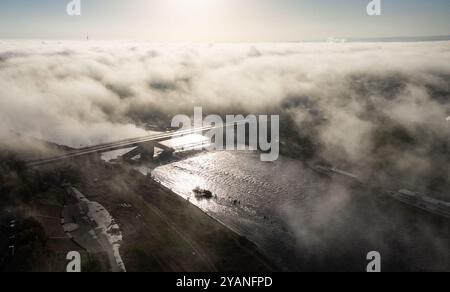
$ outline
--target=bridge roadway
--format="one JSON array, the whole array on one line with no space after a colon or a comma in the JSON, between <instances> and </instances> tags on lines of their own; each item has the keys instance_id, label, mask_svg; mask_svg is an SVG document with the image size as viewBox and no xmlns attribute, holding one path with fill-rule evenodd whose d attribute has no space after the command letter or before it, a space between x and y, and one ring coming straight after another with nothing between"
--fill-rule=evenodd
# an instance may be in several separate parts
<instances>
[{"instance_id":1,"label":"bridge roadway","mask_svg":"<svg viewBox=\"0 0 450 292\"><path fill-rule=\"evenodd\" d=\"M27 161L26 164L29 167L35 167L55 163L60 161L96 153L101 153L128 148L140 146L142 144L150 142L159 143L170 139L203 132L221 128L235 126L247 123L244 121L241 122L231 123L215 126L210 126L195 128L187 130L167 132L163 133L136 138L127 139L109 143L86 147L74 150L61 155Z\"/></svg>"}]
</instances>

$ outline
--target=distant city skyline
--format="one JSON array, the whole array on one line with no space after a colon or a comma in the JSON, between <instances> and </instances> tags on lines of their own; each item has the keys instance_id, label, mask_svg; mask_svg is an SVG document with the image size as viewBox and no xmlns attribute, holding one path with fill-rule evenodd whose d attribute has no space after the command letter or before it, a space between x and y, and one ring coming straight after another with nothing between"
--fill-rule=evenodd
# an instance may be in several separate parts
<instances>
[{"instance_id":1,"label":"distant city skyline","mask_svg":"<svg viewBox=\"0 0 450 292\"><path fill-rule=\"evenodd\" d=\"M366 8L370 0L325 0L321 1L307 0L131 0L127 1L115 0L81 0L82 16L67 16L66 8L71 0L18 0L10 1L0 0L0 39L85 39L88 33L92 39L125 39L159 41L206 41L210 42L275 41L295 41L324 40L330 38L365 39L375 38L449 36L450 32L450 0L421 1L417 0L382 0L382 16L367 16Z\"/></svg>"}]
</instances>

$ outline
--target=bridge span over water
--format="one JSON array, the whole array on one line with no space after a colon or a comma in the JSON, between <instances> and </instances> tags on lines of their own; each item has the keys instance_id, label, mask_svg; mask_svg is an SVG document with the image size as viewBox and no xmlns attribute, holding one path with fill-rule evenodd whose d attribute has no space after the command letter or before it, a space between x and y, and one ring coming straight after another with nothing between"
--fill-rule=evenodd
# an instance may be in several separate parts
<instances>
[{"instance_id":1,"label":"bridge span over water","mask_svg":"<svg viewBox=\"0 0 450 292\"><path fill-rule=\"evenodd\" d=\"M26 165L30 167L36 167L56 163L61 161L97 153L103 153L118 150L136 147L138 147L125 155L129 157L135 156L139 154L149 157L153 157L155 147L162 149L164 151L174 151L169 147L160 143L168 140L194 134L198 134L216 129L237 126L245 122L237 122L239 123L226 124L215 126L208 126L195 128L187 130L180 130L167 132L136 138L126 139L118 141L76 149L57 156L43 158L27 161Z\"/></svg>"}]
</instances>

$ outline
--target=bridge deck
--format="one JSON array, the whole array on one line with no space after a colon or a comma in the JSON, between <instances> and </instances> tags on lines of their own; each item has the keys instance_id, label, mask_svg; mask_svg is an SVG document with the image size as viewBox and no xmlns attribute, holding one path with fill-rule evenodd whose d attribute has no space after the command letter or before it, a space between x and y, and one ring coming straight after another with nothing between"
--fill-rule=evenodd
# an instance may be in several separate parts
<instances>
[{"instance_id":1,"label":"bridge deck","mask_svg":"<svg viewBox=\"0 0 450 292\"><path fill-rule=\"evenodd\" d=\"M124 140L77 149L58 156L44 158L27 161L26 164L29 167L34 167L58 162L60 161L78 157L85 156L96 153L101 153L128 148L137 147L145 143L152 142L159 143L170 139L203 132L226 127L236 126L245 122L239 123L226 124L215 126L209 126L196 128L187 130L167 132L158 134Z\"/></svg>"}]
</instances>

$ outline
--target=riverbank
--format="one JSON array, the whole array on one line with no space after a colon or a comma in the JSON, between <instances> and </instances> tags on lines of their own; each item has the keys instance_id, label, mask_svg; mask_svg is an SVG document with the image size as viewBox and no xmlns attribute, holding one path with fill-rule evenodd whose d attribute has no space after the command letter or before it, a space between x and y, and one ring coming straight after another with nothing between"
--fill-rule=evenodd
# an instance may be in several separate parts
<instances>
[{"instance_id":1,"label":"riverbank","mask_svg":"<svg viewBox=\"0 0 450 292\"><path fill-rule=\"evenodd\" d=\"M68 251L76 250L82 253L82 271L111 271L107 253L100 250L89 251L78 245L65 233L62 219L64 215L63 207L78 203L68 194L64 186L69 183L83 194L88 201L95 202L104 207L120 228L123 239L120 248L120 255L128 272L170 272L174 271L187 272L208 272L212 271L227 272L261 272L277 270L273 264L247 239L239 235L209 216L198 208L152 179L123 164L112 164L102 161L100 155L95 155L35 169L26 169L21 162L30 156L39 156L39 153L26 154L14 151L13 162L5 164L2 177L7 180L11 190L3 201L3 209L8 207L21 210L21 216L35 218L39 223L46 243L43 252L31 262L26 270L41 271L64 271L67 264L66 255ZM21 255L26 251L17 246L16 255ZM51 144L58 151L59 146ZM5 269L15 269L8 265ZM6 166L18 164L13 168ZM5 257L9 251L5 249ZM38 147L41 142L36 140Z\"/></svg>"},{"instance_id":2,"label":"riverbank","mask_svg":"<svg viewBox=\"0 0 450 292\"><path fill-rule=\"evenodd\" d=\"M71 185L66 185L66 192L76 199L76 204L68 205L63 208L63 226L66 233L72 240L89 252L92 253L98 250L107 254L109 263L110 271L115 272L126 272L126 268L120 254L120 247L122 240L122 234L119 226L115 220L103 206L97 202L88 200L84 195Z\"/></svg>"},{"instance_id":3,"label":"riverbank","mask_svg":"<svg viewBox=\"0 0 450 292\"><path fill-rule=\"evenodd\" d=\"M274 271L275 267L261 253L256 246L247 239L237 234L206 214L198 208L155 181L149 176L145 176L138 172L123 165L111 165L96 159L76 162L75 170L89 169L89 173L80 171L78 187L83 194L89 199L98 202L108 210L111 215L120 226L122 231L123 241L120 250L123 260L128 271L173 271L206 272L218 271L223 272Z\"/></svg>"}]
</instances>

